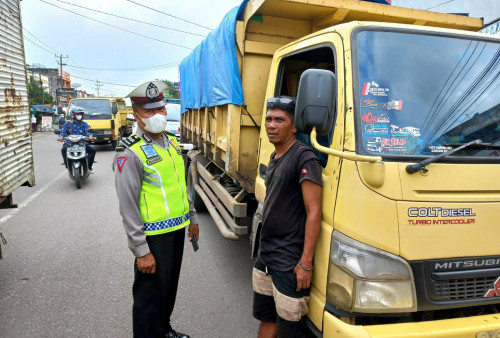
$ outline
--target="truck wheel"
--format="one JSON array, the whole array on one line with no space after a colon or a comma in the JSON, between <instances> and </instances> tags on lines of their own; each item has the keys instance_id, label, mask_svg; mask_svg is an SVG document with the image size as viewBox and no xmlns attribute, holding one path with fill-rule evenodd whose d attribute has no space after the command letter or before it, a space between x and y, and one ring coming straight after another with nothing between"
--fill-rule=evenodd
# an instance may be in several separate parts
<instances>
[{"instance_id":1,"label":"truck wheel","mask_svg":"<svg viewBox=\"0 0 500 338\"><path fill-rule=\"evenodd\" d=\"M194 186L191 173L191 166L193 165L193 161L191 163L188 170L187 177L186 189L197 212L203 212L207 211L206 207L203 201L195 189Z\"/></svg>"},{"instance_id":2,"label":"truck wheel","mask_svg":"<svg viewBox=\"0 0 500 338\"><path fill-rule=\"evenodd\" d=\"M117 141L115 140L113 141L111 141L111 146L113 150L115 149L117 145Z\"/></svg>"}]
</instances>

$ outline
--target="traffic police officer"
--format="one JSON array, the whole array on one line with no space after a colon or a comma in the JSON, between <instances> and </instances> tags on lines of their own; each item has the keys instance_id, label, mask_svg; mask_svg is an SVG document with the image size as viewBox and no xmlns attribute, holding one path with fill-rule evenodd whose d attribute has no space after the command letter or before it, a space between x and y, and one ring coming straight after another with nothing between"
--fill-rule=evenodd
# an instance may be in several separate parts
<instances>
[{"instance_id":1,"label":"traffic police officer","mask_svg":"<svg viewBox=\"0 0 500 338\"><path fill-rule=\"evenodd\" d=\"M170 324L170 317L174 307L183 253L185 228L188 227L188 240L194 237L198 240L199 233L197 216L186 192L184 165L180 149L174 134L165 131L167 113L162 92L167 86L161 81L150 81L139 86L128 95L132 102L133 113L138 125L137 132L124 140L117 146L113 167L115 174L115 185L124 226L127 234L129 247L135 256L133 294L133 327L134 337L155 337L190 338L187 335L174 331Z\"/></svg>"}]
</instances>

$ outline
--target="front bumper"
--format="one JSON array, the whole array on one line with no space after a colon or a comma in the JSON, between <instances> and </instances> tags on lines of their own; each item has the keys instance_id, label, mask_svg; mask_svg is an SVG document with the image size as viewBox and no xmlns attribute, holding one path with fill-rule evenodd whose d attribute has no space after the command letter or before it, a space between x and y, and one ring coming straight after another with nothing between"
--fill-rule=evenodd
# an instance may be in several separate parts
<instances>
[{"instance_id":1,"label":"front bumper","mask_svg":"<svg viewBox=\"0 0 500 338\"><path fill-rule=\"evenodd\" d=\"M428 321L413 323L387 324L383 325L361 326L351 325L346 323L329 313L325 311L323 338L330 338L336 337L355 338L383 337L390 338L413 338L417 337L428 338L479 338L500 337L500 314L494 314L461 318L441 320Z\"/></svg>"}]
</instances>

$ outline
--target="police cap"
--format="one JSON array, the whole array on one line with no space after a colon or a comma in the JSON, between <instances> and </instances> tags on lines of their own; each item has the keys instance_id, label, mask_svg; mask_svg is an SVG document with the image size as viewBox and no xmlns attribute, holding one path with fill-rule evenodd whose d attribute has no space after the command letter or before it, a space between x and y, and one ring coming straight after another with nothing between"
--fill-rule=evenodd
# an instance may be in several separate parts
<instances>
[{"instance_id":1,"label":"police cap","mask_svg":"<svg viewBox=\"0 0 500 338\"><path fill-rule=\"evenodd\" d=\"M163 91L167 89L167 85L163 82L159 81L149 81L140 85L129 93L126 97L130 98L132 102L140 106L144 109L149 109L158 108L164 106L165 104L163 100Z\"/></svg>"}]
</instances>

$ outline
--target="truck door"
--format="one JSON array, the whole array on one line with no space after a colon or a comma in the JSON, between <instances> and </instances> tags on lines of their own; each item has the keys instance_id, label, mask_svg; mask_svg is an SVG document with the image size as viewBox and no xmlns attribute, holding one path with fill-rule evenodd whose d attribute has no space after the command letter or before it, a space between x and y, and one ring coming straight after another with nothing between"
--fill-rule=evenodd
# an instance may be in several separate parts
<instances>
[{"instance_id":1,"label":"truck door","mask_svg":"<svg viewBox=\"0 0 500 338\"><path fill-rule=\"evenodd\" d=\"M337 107L334 127L329 134L318 136L318 141L321 145L342 151L344 135L345 92L344 83L344 58L342 41L337 33L324 33L281 49L275 54L271 68L267 91L266 98L282 95L296 96L301 74L308 69L325 69L334 72L338 80L337 91L331 94L336 96ZM341 161L340 157L328 156L322 153L316 152L323 168L323 187L322 220L320 236L316 248L314 262L315 266L309 308L309 320L318 328L322 327L323 310L325 306L328 265L331 236L333 229L333 219ZM262 204L265 195L265 171L274 148L269 142L266 133L265 128L261 128L259 156L259 174L256 181L256 197ZM296 138L312 148L309 134L297 134ZM266 108L264 103L262 127L265 123Z\"/></svg>"}]
</instances>

